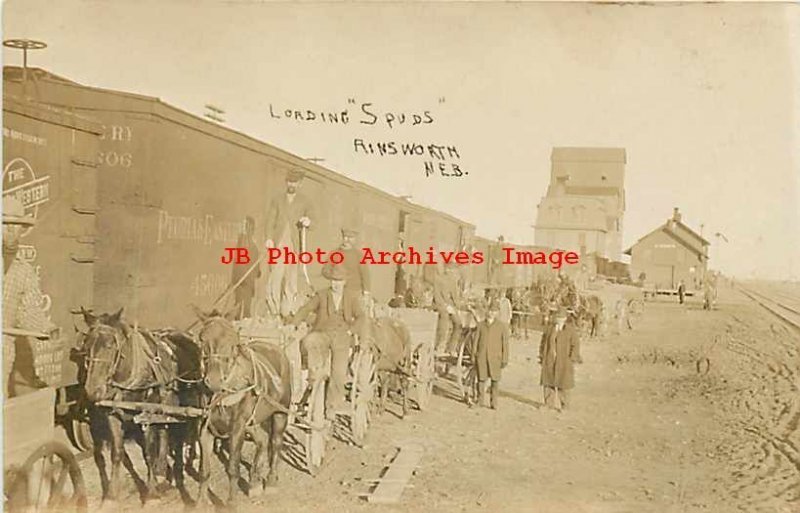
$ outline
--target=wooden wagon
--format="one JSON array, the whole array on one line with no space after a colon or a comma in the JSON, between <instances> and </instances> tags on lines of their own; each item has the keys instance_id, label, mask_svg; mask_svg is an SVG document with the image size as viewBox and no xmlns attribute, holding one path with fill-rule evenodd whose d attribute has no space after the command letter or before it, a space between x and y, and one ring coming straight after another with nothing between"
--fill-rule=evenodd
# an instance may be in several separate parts
<instances>
[{"instance_id":1,"label":"wooden wagon","mask_svg":"<svg viewBox=\"0 0 800 513\"><path fill-rule=\"evenodd\" d=\"M291 363L293 391L293 406L290 415L290 423L305 434L305 457L306 467L311 475L316 475L324 463L327 441L331 436L332 423L326 418L325 405L327 378L313 383L308 382L308 373L303 368L299 343L304 333L291 327L281 325L277 319L244 319L236 323L239 336L252 342L258 342L276 345L282 349ZM350 361L347 388L348 411L343 414L349 419L350 433L353 443L359 446L363 445L371 418L370 405L376 394L376 376L374 358L370 351L361 348L352 350Z\"/></svg>"},{"instance_id":2,"label":"wooden wagon","mask_svg":"<svg viewBox=\"0 0 800 513\"><path fill-rule=\"evenodd\" d=\"M3 406L4 430L4 508L8 511L39 511L45 509L63 511L87 511L87 500L84 480L76 459L69 447L56 439L55 409L56 403L56 388L48 387L19 396L5 399ZM6 336L32 335L3 329L4 343L10 343ZM41 339L46 337L36 336Z\"/></svg>"},{"instance_id":3,"label":"wooden wagon","mask_svg":"<svg viewBox=\"0 0 800 513\"><path fill-rule=\"evenodd\" d=\"M429 405L433 390L435 375L435 341L436 337L437 313L427 309L405 308L391 308L391 316L405 324L409 330L412 344L410 352L412 358L410 396L420 410L426 410Z\"/></svg>"}]
</instances>

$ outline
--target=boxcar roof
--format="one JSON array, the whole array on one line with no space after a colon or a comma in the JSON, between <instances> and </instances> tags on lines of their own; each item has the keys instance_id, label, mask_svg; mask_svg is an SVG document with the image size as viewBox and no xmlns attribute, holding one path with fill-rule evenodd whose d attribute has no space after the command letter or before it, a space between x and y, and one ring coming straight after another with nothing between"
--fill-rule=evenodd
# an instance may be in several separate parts
<instances>
[{"instance_id":1,"label":"boxcar roof","mask_svg":"<svg viewBox=\"0 0 800 513\"><path fill-rule=\"evenodd\" d=\"M4 92L3 99L3 111L11 112L26 117L39 120L98 135L102 135L102 125L98 120L67 110L36 102L26 101L16 95Z\"/></svg>"},{"instance_id":2,"label":"boxcar roof","mask_svg":"<svg viewBox=\"0 0 800 513\"><path fill-rule=\"evenodd\" d=\"M446 213L408 201L360 181L354 180L332 170L326 168L239 131L213 122L169 104L156 97L85 85L69 80L39 68L29 68L28 72L33 74L36 80L51 83L59 86L78 89L131 101L124 109L129 112L139 112L155 116L170 122L220 138L248 150L267 155L291 166L300 166L319 176L346 186L377 194L395 203L398 207L433 213L454 222L475 228L473 224ZM19 80L21 76L21 68L7 65L4 69L4 80ZM93 107L80 106L84 110L123 110L113 106L120 103L115 103L107 106Z\"/></svg>"}]
</instances>

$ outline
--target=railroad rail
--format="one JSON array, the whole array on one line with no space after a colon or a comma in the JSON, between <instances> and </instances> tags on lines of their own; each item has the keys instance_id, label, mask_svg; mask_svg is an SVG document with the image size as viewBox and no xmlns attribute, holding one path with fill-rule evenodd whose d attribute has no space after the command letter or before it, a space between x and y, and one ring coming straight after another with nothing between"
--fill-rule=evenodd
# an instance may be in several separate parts
<instances>
[{"instance_id":1,"label":"railroad rail","mask_svg":"<svg viewBox=\"0 0 800 513\"><path fill-rule=\"evenodd\" d=\"M800 310L768 295L764 293L739 285L737 288L748 297L798 331L800 331ZM781 297L787 297L782 294Z\"/></svg>"}]
</instances>

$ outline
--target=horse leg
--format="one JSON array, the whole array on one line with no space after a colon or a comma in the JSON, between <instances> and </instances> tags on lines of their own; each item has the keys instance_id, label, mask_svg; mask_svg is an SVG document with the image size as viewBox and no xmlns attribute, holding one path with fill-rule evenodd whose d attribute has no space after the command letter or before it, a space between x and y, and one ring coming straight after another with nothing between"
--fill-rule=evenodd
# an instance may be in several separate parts
<instances>
[{"instance_id":1,"label":"horse leg","mask_svg":"<svg viewBox=\"0 0 800 513\"><path fill-rule=\"evenodd\" d=\"M264 489L263 472L263 465L264 451L268 449L269 440L267 434L267 420L260 425L255 426L247 431L251 436L256 447L254 458L250 468L248 496L253 497L257 497L261 495Z\"/></svg>"},{"instance_id":2,"label":"horse leg","mask_svg":"<svg viewBox=\"0 0 800 513\"><path fill-rule=\"evenodd\" d=\"M400 387L402 398L402 419L408 414L409 409L408 402L409 380L405 374L401 374L399 378L400 380Z\"/></svg>"},{"instance_id":3,"label":"horse leg","mask_svg":"<svg viewBox=\"0 0 800 513\"><path fill-rule=\"evenodd\" d=\"M111 473L109 487L108 500L115 501L118 499L120 490L120 468L122 463L124 452L124 446L122 420L113 414L108 417L108 424L110 436L111 448Z\"/></svg>"},{"instance_id":4,"label":"horse leg","mask_svg":"<svg viewBox=\"0 0 800 513\"><path fill-rule=\"evenodd\" d=\"M158 498L158 494L156 488L156 471L158 455L158 434L156 426L149 425L143 427L144 435L144 450L145 462L147 470L146 491L146 500Z\"/></svg>"},{"instance_id":5,"label":"horse leg","mask_svg":"<svg viewBox=\"0 0 800 513\"><path fill-rule=\"evenodd\" d=\"M380 397L380 401L379 414L381 415L385 412L386 408L386 403L388 395L388 379L387 381L386 376L382 371L379 374Z\"/></svg>"},{"instance_id":6,"label":"horse leg","mask_svg":"<svg viewBox=\"0 0 800 513\"><path fill-rule=\"evenodd\" d=\"M275 412L271 418L269 448L269 471L266 481L266 486L276 486L278 479L278 467L284 443L284 435L288 425L288 415L282 412Z\"/></svg>"},{"instance_id":7,"label":"horse leg","mask_svg":"<svg viewBox=\"0 0 800 513\"><path fill-rule=\"evenodd\" d=\"M229 485L228 506L234 508L238 499L238 483L240 476L240 466L242 449L245 436L247 417L240 414L235 416L232 422L232 427L229 440L229 458L227 468L227 472L229 480ZM250 406L248 401L243 401L240 406ZM245 409L249 411L251 407Z\"/></svg>"},{"instance_id":8,"label":"horse leg","mask_svg":"<svg viewBox=\"0 0 800 513\"><path fill-rule=\"evenodd\" d=\"M167 477L168 471L168 455L170 446L169 435L167 426L162 425L157 428L155 433L156 443L156 456L154 472L155 476L156 491L159 493L168 487Z\"/></svg>"},{"instance_id":9,"label":"horse leg","mask_svg":"<svg viewBox=\"0 0 800 513\"><path fill-rule=\"evenodd\" d=\"M210 466L213 455L214 443L214 438L211 433L208 426L208 419L201 425L199 434L200 452L200 460L199 489L197 503L205 505L211 505L210 497L208 493L210 474Z\"/></svg>"},{"instance_id":10,"label":"horse leg","mask_svg":"<svg viewBox=\"0 0 800 513\"><path fill-rule=\"evenodd\" d=\"M184 484L183 478L184 476L184 462L183 453L185 444L188 437L187 434L190 428L187 423L186 425L174 425L169 427L168 437L170 450L173 459L172 476L175 486L179 490L183 490Z\"/></svg>"}]
</instances>

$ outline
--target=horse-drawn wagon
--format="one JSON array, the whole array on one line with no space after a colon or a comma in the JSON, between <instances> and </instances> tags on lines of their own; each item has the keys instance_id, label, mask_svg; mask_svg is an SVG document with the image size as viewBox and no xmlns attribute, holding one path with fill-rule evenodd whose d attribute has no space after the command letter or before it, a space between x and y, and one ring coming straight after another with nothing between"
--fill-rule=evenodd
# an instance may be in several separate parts
<instances>
[{"instance_id":1,"label":"horse-drawn wagon","mask_svg":"<svg viewBox=\"0 0 800 513\"><path fill-rule=\"evenodd\" d=\"M83 477L75 457L69 447L56 439L55 407L56 403L56 388L47 387L22 395L5 399L3 407L4 429L4 484L5 508L9 511L36 511L47 509L82 511L87 510L87 498ZM43 335L6 328L2 334L10 336L26 336L44 339Z\"/></svg>"}]
</instances>

